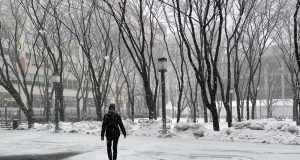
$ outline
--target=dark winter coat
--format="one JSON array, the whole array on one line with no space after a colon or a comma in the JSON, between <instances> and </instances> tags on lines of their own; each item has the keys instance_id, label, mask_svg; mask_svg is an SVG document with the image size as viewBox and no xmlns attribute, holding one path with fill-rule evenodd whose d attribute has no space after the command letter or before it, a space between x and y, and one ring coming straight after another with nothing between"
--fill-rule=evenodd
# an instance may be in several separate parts
<instances>
[{"instance_id":1,"label":"dark winter coat","mask_svg":"<svg viewBox=\"0 0 300 160\"><path fill-rule=\"evenodd\" d=\"M102 125L101 136L102 137L104 137L104 133L106 133L106 137L109 138L116 138L120 136L120 128L121 128L123 135L126 136L126 132L124 126L122 122L121 116L117 113L113 111L110 111L106 114L105 114Z\"/></svg>"}]
</instances>

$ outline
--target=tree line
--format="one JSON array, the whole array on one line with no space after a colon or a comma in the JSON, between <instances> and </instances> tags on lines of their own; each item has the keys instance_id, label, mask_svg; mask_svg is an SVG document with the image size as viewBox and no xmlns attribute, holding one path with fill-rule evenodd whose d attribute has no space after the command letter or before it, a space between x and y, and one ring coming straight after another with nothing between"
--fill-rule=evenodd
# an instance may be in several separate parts
<instances>
[{"instance_id":1,"label":"tree line","mask_svg":"<svg viewBox=\"0 0 300 160\"><path fill-rule=\"evenodd\" d=\"M232 96L236 97L236 115L238 123L245 119L255 119L259 94L264 89L268 118L272 116L276 83L272 77L276 74L282 74L292 89L293 101L293 120L300 122L299 110L300 105L298 76L300 64L298 46L298 12L300 4L299 0L295 1L275 0L182 0L100 0L48 0L44 1L34 0L8 0L1 3L0 38L1 67L0 74L0 84L14 99L27 118L30 129L34 123L33 102L33 91L38 88L44 102L45 121L50 121L50 102L54 91L51 85L51 74L56 73L60 75L59 100L59 113L61 122L65 120L64 91L64 79L69 76L76 78L76 98L77 120L84 119L87 101L89 94L93 95L96 108L97 121L102 121L103 113L108 96L112 96L118 104L126 94L130 111L129 116L134 121L136 103L140 102L147 107L149 119L158 119L158 104L160 89L160 83L157 66L157 59L162 56L167 57L169 63L168 72L170 79L168 92L171 102L176 105L177 115L172 114L180 121L182 111L189 107L194 123L198 116L204 116L204 122L208 122L208 114L212 115L214 131L220 130L219 125L221 106L225 109L228 127L232 127ZM274 57L274 61L284 62L274 66L267 65L263 58L268 54ZM287 69L288 73L281 73L283 66ZM268 53L272 47L276 47L276 51ZM263 74L271 78L262 78ZM81 100L83 104L82 110L80 106ZM35 67L29 67L33 62ZM32 83L28 83L30 73L30 78ZM39 75L45 75L42 80ZM263 87L265 83L269 85ZM65 71L66 66L69 70Z\"/></svg>"}]
</instances>

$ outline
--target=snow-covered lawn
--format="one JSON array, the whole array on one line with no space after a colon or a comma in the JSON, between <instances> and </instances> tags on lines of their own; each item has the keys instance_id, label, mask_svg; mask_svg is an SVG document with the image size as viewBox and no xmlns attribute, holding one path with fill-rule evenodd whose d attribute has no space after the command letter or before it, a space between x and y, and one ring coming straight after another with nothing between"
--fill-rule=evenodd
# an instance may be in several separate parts
<instances>
[{"instance_id":1,"label":"snow-covered lawn","mask_svg":"<svg viewBox=\"0 0 300 160\"><path fill-rule=\"evenodd\" d=\"M118 156L120 160L153 160L157 159L166 160L172 160L176 159L181 160L198 159L204 160L208 159L212 160L216 159L219 160L223 159L244 160L284 160L288 159L293 160L299 159L300 155L300 146L296 145L268 144L250 143L230 142L212 141L210 140L196 139L192 137L181 137L165 138L138 136L128 136L126 139L120 138L119 147L119 152ZM103 160L107 159L105 141L100 141L100 137L96 135L61 133L55 133L46 131L22 130L16 130L18 131L0 129L0 140L1 156L10 155L42 154L68 152L78 152L82 153L76 156L67 158L67 160Z\"/></svg>"},{"instance_id":2,"label":"snow-covered lawn","mask_svg":"<svg viewBox=\"0 0 300 160\"><path fill-rule=\"evenodd\" d=\"M190 123L182 122L177 124L171 123L167 125L169 129L167 136L162 136L161 131L161 121L152 121L141 123L135 123L129 120L123 121L128 135L126 139L120 138L119 149L119 159L124 160L145 160L158 159L167 160L176 158L181 160L192 159L237 159L242 160L253 159L257 160L300 159L300 129L291 121L277 121L273 119L248 121L240 123L234 123L232 128L227 128L225 122L221 122L221 132L216 132L212 131L212 124L195 123ZM35 124L34 128L30 130L25 129L27 126L20 126L20 130L14 130L0 129L0 138L1 156L39 154L62 153L78 153L78 155L67 159L70 160L102 160L107 159L105 141L100 141L101 122L80 122L76 123L60 123L61 133L54 133L54 124Z\"/></svg>"}]
</instances>

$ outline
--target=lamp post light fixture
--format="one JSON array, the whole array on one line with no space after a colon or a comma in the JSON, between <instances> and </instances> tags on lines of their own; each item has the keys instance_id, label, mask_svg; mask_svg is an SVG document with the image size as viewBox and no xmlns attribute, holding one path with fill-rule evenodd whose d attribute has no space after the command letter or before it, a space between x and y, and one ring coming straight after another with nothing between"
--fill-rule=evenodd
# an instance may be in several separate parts
<instances>
[{"instance_id":1,"label":"lamp post light fixture","mask_svg":"<svg viewBox=\"0 0 300 160\"><path fill-rule=\"evenodd\" d=\"M161 85L162 101L162 116L163 130L163 134L165 134L167 130L166 129L166 108L165 91L165 72L167 72L167 59L164 57L160 58L158 58L158 71L161 72Z\"/></svg>"},{"instance_id":2,"label":"lamp post light fixture","mask_svg":"<svg viewBox=\"0 0 300 160\"><path fill-rule=\"evenodd\" d=\"M58 132L59 130L59 117L58 113L59 107L59 94L58 94L60 79L60 74L58 73L53 73L52 77L51 78L53 85L55 93L55 107L54 105L55 109L55 132Z\"/></svg>"}]
</instances>

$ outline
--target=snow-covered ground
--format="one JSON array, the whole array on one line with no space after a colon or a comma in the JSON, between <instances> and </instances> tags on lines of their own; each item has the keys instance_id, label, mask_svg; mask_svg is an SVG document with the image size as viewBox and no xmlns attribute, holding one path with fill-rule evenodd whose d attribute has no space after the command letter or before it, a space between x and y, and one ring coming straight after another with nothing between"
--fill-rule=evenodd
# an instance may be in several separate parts
<instances>
[{"instance_id":1,"label":"snow-covered ground","mask_svg":"<svg viewBox=\"0 0 300 160\"><path fill-rule=\"evenodd\" d=\"M227 127L227 123L223 121L220 122L221 131L217 132L213 131L212 123L206 123L206 124L199 122L200 123L185 122L175 123L175 120L171 121L174 123L168 123L167 126L169 128L168 137L187 137L198 138L204 140L230 141L233 142L241 142L264 143L279 144L300 145L300 128L292 121L277 121L274 119L264 119L260 120L245 121L240 123L233 123L233 127L229 128ZM128 135L135 136L157 137L161 136L161 121L150 121L142 123L137 123L130 120L123 121ZM61 132L100 135L101 129L101 122L88 122L68 123L60 123ZM35 124L34 130L39 131L48 131L50 132L54 131L54 124Z\"/></svg>"},{"instance_id":2,"label":"snow-covered ground","mask_svg":"<svg viewBox=\"0 0 300 160\"><path fill-rule=\"evenodd\" d=\"M127 138L120 137L119 150L119 159L124 160L136 160L140 159L147 160L158 159L167 160L176 158L181 160L192 159L233 159L246 160L251 159L260 160L300 159L300 141L300 129L291 121L278 121L271 119L265 120L247 121L240 123L234 123L232 128L227 128L225 122L221 122L221 132L216 132L212 131L212 124L195 123L197 124L182 122L178 124L174 123L168 124L169 131L167 136L162 136L161 131L161 125L160 121L152 121L141 123L134 123L129 120L123 121L128 134ZM53 133L54 128L53 124L35 124L34 129L27 130L25 126L20 126L21 130L14 130L0 129L0 138L1 156L37 154L64 153L68 152L80 154L66 160L80 160L84 159L89 160L107 159L105 141L100 140L101 122L79 122L77 123L60 123L61 133Z\"/></svg>"},{"instance_id":3,"label":"snow-covered ground","mask_svg":"<svg viewBox=\"0 0 300 160\"><path fill-rule=\"evenodd\" d=\"M172 160L176 159L185 160L193 159L204 160L210 159L211 160L217 159L218 160L226 159L237 160L284 160L288 159L293 160L299 159L300 155L300 146L296 145L268 144L251 143L229 142L212 141L208 140L196 139L192 137L183 137L165 138L138 136L129 136L125 139L121 138L119 142L119 152L118 156L120 160L153 160L157 159L166 160ZM81 154L65 159L68 160L103 160L107 159L105 141L100 141L100 137L98 135L94 135L62 133L56 133L44 131L24 130L17 131L0 129L0 138L1 156L15 155L42 154L68 152L79 152Z\"/></svg>"}]
</instances>

